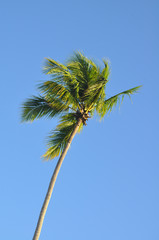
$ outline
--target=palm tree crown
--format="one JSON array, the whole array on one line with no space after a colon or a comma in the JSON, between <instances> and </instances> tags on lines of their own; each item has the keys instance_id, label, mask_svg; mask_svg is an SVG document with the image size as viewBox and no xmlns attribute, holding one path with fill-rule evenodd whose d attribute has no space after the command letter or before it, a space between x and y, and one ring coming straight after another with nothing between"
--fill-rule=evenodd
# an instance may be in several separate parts
<instances>
[{"instance_id":1,"label":"palm tree crown","mask_svg":"<svg viewBox=\"0 0 159 240\"><path fill-rule=\"evenodd\" d=\"M121 97L123 101L124 95L130 95L136 92L140 86L128 90L120 93L107 99L105 93L105 88L108 81L109 73L109 67L108 62L104 60L104 66L102 70L92 61L79 52L75 52L72 58L64 65L50 58L46 59L46 64L44 68L44 73L51 75L51 80L43 82L37 86L40 92L40 96L34 96L23 103L22 112L22 121L31 121L43 117L51 118L59 115L60 120L59 124L54 131L50 133L48 144L48 149L44 155L44 158L48 159L52 159L60 154L60 156L53 173L43 205L41 209L36 229L34 233L33 240L38 240L39 238L47 208L51 197L54 186L58 173L72 141L76 133L80 131L90 117L92 117L95 112L102 118L106 113L111 111Z\"/></svg>"},{"instance_id":2,"label":"palm tree crown","mask_svg":"<svg viewBox=\"0 0 159 240\"><path fill-rule=\"evenodd\" d=\"M102 119L105 114L112 110L113 106L115 106L120 98L123 100L124 95L130 95L136 92L141 87L139 86L120 93L107 99L105 92L105 88L108 81L109 74L110 72L108 62L103 60L104 65L103 70L92 61L79 52L75 52L73 56L68 61L66 65L64 65L50 58L47 58L44 70L45 73L51 75L51 80L43 82L37 86L41 94L28 99L23 103L22 110L22 121L33 121L36 119L44 117L51 118L59 115L60 120L59 124L54 131L51 132L48 143L48 149L44 155L44 158L48 159L52 159L62 153L73 130L78 120L81 119L82 121L80 125L79 131L82 129L83 125L86 125L86 121L96 112Z\"/></svg>"}]
</instances>

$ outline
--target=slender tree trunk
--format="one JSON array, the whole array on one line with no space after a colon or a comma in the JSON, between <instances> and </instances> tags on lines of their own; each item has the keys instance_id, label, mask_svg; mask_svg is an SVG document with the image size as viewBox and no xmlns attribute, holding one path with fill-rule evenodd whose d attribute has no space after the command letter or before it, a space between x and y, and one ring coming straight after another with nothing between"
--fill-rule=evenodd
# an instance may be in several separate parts
<instances>
[{"instance_id":1,"label":"slender tree trunk","mask_svg":"<svg viewBox=\"0 0 159 240\"><path fill-rule=\"evenodd\" d=\"M48 189L44 202L42 207L38 221L35 232L33 238L33 240L38 240L41 232L43 222L46 212L48 206L52 193L55 183L56 179L63 161L69 148L72 141L79 128L79 127L83 120L79 119L69 139L67 144L62 153L58 161L52 176Z\"/></svg>"}]
</instances>

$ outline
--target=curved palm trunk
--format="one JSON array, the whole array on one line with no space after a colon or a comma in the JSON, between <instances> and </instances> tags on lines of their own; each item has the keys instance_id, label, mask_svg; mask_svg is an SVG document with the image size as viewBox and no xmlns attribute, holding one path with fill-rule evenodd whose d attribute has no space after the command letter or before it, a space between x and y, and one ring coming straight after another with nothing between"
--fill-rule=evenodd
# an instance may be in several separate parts
<instances>
[{"instance_id":1,"label":"curved palm trunk","mask_svg":"<svg viewBox=\"0 0 159 240\"><path fill-rule=\"evenodd\" d=\"M42 227L43 222L46 212L48 206L52 193L55 183L56 179L63 161L69 148L72 141L79 128L79 127L83 120L79 119L69 139L67 144L62 153L58 161L52 176L48 189L44 202L42 207L38 221L35 232L33 238L33 240L38 240L39 238Z\"/></svg>"}]
</instances>

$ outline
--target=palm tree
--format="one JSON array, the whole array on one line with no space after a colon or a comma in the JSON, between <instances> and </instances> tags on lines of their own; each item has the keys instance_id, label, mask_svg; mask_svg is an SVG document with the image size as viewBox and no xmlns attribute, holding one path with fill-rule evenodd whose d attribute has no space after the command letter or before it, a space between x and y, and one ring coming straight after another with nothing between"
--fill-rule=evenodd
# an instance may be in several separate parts
<instances>
[{"instance_id":1,"label":"palm tree","mask_svg":"<svg viewBox=\"0 0 159 240\"><path fill-rule=\"evenodd\" d=\"M22 109L22 121L31 121L44 117L51 118L59 116L60 120L58 125L55 130L51 132L48 142L48 148L46 152L43 156L46 160L52 159L60 155L60 156L52 176L44 202L40 214L34 235L33 240L38 240L39 238L44 218L51 196L58 173L65 156L76 133L81 131L82 127L86 125L87 120L96 113L102 119L106 113L110 112L120 99L120 97L124 98L125 95L130 95L136 92L140 87L140 86L127 90L107 99L105 92L105 88L108 81L109 73L109 66L107 61L103 60L104 64L103 70L92 61L79 52L75 52L71 58L67 61L66 66L50 58L46 58L46 64L44 68L44 73L51 75L51 80L43 82L38 85L38 90L40 91L40 95L27 99L23 104Z\"/></svg>"}]
</instances>

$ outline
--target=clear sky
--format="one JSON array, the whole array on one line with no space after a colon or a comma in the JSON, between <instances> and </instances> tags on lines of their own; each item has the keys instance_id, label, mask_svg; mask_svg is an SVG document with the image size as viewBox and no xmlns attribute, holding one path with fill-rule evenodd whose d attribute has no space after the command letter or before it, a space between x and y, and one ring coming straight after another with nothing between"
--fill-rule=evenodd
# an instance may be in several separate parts
<instances>
[{"instance_id":1,"label":"clear sky","mask_svg":"<svg viewBox=\"0 0 159 240\"><path fill-rule=\"evenodd\" d=\"M101 122L96 119L89 120L88 125L80 135L76 136L65 159L58 177L43 225L40 240L64 240L89 240L107 240L159 240L159 141L158 132L159 115L158 111L159 65L159 0L120 0L76 1L70 0L64 1L42 0L34 1L6 1L1 2L0 8L1 44L0 72L1 90L1 113L0 124L1 128L0 199L0 239L28 240L32 238L47 188L57 160L42 163L41 155L46 151L46 138L49 132L56 127L57 120L40 120L30 124L20 124L20 105L28 97L37 93L35 85L42 79L47 79L42 72L42 68L45 56L63 62L72 54L73 50L81 50L88 56L100 61L103 57L108 58L111 64L111 74L107 89L107 97L138 85L144 85L139 94L132 96L133 105L127 96L120 109L115 110Z\"/></svg>"}]
</instances>

